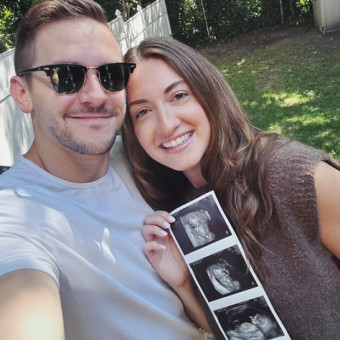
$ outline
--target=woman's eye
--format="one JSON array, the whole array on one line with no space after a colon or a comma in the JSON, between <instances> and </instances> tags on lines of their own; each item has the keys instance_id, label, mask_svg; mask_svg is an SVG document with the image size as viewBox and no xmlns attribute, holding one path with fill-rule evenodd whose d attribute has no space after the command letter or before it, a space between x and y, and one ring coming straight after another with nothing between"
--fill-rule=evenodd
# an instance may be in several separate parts
<instances>
[{"instance_id":1,"label":"woman's eye","mask_svg":"<svg viewBox=\"0 0 340 340\"><path fill-rule=\"evenodd\" d=\"M178 100L183 98L187 96L187 93L181 92L177 93L176 93L174 97L173 96L174 100Z\"/></svg>"},{"instance_id":2,"label":"woman's eye","mask_svg":"<svg viewBox=\"0 0 340 340\"><path fill-rule=\"evenodd\" d=\"M139 111L138 111L136 115L136 119L138 119L140 117L145 115L148 111L147 109L143 109Z\"/></svg>"}]
</instances>

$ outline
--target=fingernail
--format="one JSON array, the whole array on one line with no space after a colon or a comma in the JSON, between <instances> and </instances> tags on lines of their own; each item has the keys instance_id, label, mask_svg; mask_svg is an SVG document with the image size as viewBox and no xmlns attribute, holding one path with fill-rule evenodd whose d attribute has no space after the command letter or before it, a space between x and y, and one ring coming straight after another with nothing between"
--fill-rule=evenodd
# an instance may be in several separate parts
<instances>
[{"instance_id":1,"label":"fingernail","mask_svg":"<svg viewBox=\"0 0 340 340\"><path fill-rule=\"evenodd\" d=\"M163 230L160 231L161 235L166 236L169 234L165 231Z\"/></svg>"},{"instance_id":2,"label":"fingernail","mask_svg":"<svg viewBox=\"0 0 340 340\"><path fill-rule=\"evenodd\" d=\"M171 215L169 219L171 223L175 221L176 219L172 216Z\"/></svg>"},{"instance_id":3,"label":"fingernail","mask_svg":"<svg viewBox=\"0 0 340 340\"><path fill-rule=\"evenodd\" d=\"M159 245L161 249L166 249L166 246L164 245Z\"/></svg>"},{"instance_id":4,"label":"fingernail","mask_svg":"<svg viewBox=\"0 0 340 340\"><path fill-rule=\"evenodd\" d=\"M164 221L163 224L164 227L168 229L169 227L170 229L170 224L166 221Z\"/></svg>"}]
</instances>

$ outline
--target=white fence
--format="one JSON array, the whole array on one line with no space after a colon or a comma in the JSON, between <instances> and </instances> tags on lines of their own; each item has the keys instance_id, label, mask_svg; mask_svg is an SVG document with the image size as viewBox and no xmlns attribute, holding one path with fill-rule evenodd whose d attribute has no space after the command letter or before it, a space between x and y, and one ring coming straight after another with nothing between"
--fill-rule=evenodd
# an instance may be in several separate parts
<instances>
[{"instance_id":1,"label":"white fence","mask_svg":"<svg viewBox=\"0 0 340 340\"><path fill-rule=\"evenodd\" d=\"M124 22L119 10L116 10L116 14L117 18L109 23L110 27L118 41L124 54L130 47L135 46L144 39L148 37L161 36L171 37L171 30L166 7L165 0L160 0L155 2L143 9L138 5L138 13L125 22Z\"/></svg>"},{"instance_id":2,"label":"white fence","mask_svg":"<svg viewBox=\"0 0 340 340\"><path fill-rule=\"evenodd\" d=\"M26 114L20 111L10 94L10 78L15 74L13 58L14 56L14 50L10 50L0 55L0 166L10 166L14 164L22 154L26 152L30 146L34 138L30 114ZM122 49L122 53L126 53L127 49L136 45L145 38L155 36L171 36L171 30L166 7L165 0L158 0L142 10L139 6L137 13L127 21L123 21L120 11L116 11L117 18L109 23L110 28L114 33Z\"/></svg>"}]
</instances>

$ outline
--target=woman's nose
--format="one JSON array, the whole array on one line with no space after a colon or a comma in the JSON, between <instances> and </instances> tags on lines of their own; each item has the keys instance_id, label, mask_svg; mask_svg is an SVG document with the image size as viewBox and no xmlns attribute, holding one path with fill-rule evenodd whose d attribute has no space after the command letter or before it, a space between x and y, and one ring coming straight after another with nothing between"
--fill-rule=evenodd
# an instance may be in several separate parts
<instances>
[{"instance_id":1,"label":"woman's nose","mask_svg":"<svg viewBox=\"0 0 340 340\"><path fill-rule=\"evenodd\" d=\"M160 133L165 134L169 134L173 132L179 126L181 121L180 119L174 111L166 108L167 107L163 107L158 110L157 121L157 128Z\"/></svg>"}]
</instances>

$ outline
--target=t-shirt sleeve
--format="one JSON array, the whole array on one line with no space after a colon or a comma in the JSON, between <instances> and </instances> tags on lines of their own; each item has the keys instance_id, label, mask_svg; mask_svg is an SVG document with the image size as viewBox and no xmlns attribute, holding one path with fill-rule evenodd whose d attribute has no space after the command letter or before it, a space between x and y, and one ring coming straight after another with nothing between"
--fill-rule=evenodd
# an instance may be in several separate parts
<instances>
[{"instance_id":1,"label":"t-shirt sleeve","mask_svg":"<svg viewBox=\"0 0 340 340\"><path fill-rule=\"evenodd\" d=\"M59 285L59 273L57 264L58 260L58 255L53 244L44 228L44 222L41 216L41 207L33 201L28 200L19 192L9 189L0 191L0 276L15 270L24 269L34 269L42 271L50 275Z\"/></svg>"}]
</instances>

